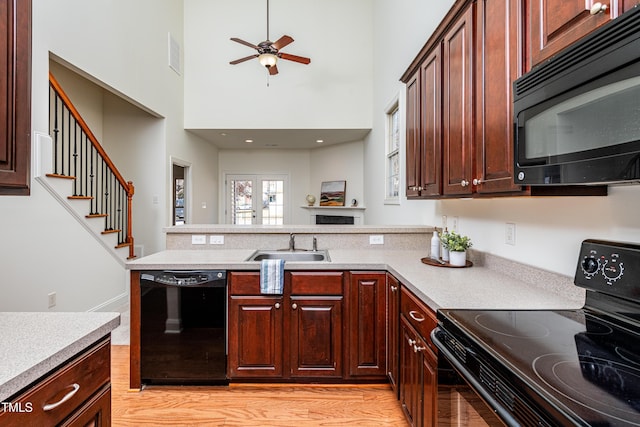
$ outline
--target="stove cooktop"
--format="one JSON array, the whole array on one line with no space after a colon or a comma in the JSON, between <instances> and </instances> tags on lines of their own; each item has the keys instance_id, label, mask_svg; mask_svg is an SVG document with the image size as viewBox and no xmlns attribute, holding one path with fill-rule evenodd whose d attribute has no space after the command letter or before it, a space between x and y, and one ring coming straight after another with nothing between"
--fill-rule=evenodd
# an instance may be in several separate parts
<instances>
[{"instance_id":1,"label":"stove cooktop","mask_svg":"<svg viewBox=\"0 0 640 427\"><path fill-rule=\"evenodd\" d=\"M438 310L439 327L431 335L441 352L494 408L508 425L626 426L640 426L640 245L596 240L584 240L579 254L574 284L587 289L585 307L579 310Z\"/></svg>"},{"instance_id":2,"label":"stove cooktop","mask_svg":"<svg viewBox=\"0 0 640 427\"><path fill-rule=\"evenodd\" d=\"M541 396L542 406L549 405L578 425L603 426L640 426L640 337L636 332L595 316L584 309L575 311L442 310L440 315L446 329L460 329L474 345L473 351L483 353L517 376L535 394Z\"/></svg>"}]
</instances>

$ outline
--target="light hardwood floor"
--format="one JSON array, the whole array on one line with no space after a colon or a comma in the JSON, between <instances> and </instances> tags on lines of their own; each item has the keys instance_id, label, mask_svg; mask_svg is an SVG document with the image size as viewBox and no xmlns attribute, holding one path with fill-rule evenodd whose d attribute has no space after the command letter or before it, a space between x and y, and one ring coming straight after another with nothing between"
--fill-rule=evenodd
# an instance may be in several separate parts
<instances>
[{"instance_id":1,"label":"light hardwood floor","mask_svg":"<svg viewBox=\"0 0 640 427\"><path fill-rule=\"evenodd\" d=\"M227 387L148 387L140 392L129 390L129 346L113 345L112 350L112 423L114 427L125 426L297 426L407 426L399 403L388 385L325 386L313 385L234 385Z\"/></svg>"}]
</instances>

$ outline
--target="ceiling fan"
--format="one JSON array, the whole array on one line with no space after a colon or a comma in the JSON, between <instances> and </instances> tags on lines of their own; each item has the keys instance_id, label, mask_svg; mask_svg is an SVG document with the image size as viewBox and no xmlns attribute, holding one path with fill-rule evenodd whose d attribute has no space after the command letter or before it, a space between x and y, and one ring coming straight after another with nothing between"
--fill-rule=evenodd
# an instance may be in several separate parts
<instances>
[{"instance_id":1,"label":"ceiling fan","mask_svg":"<svg viewBox=\"0 0 640 427\"><path fill-rule=\"evenodd\" d=\"M270 41L269 36L269 0L267 0L267 36L266 40L261 42L257 45L248 42L238 38L231 38L231 40L249 47L255 49L258 53L242 58L230 62L231 66L237 64L250 60L254 58L258 58L260 64L267 68L269 75L274 75L278 74L277 62L278 58L292 61L304 64L309 64L311 60L308 58L280 52L280 50L294 41L292 37L284 35L274 42Z\"/></svg>"}]
</instances>

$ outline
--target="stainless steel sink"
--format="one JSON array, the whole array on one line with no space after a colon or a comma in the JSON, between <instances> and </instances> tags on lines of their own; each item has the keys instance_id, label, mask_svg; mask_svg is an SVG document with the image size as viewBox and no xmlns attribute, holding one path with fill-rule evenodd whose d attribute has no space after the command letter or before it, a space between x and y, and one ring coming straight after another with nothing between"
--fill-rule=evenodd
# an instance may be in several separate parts
<instances>
[{"instance_id":1,"label":"stainless steel sink","mask_svg":"<svg viewBox=\"0 0 640 427\"><path fill-rule=\"evenodd\" d=\"M328 250L306 251L271 250L257 250L245 261L260 261L264 259L281 259L292 262L315 262L330 261Z\"/></svg>"}]
</instances>

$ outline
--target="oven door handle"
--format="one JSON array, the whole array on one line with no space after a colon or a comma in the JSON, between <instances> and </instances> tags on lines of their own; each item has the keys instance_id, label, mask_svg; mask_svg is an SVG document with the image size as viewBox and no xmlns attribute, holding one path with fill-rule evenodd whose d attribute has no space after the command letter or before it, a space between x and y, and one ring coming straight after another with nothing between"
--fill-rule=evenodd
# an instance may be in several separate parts
<instances>
[{"instance_id":1,"label":"oven door handle","mask_svg":"<svg viewBox=\"0 0 640 427\"><path fill-rule=\"evenodd\" d=\"M497 401L473 375L453 354L439 337L445 333L437 326L431 333L431 340L435 344L439 351L439 357L444 356L447 360L455 369L462 378L470 385L472 389L482 397L485 401L499 416L507 425L516 427L521 425L502 404ZM475 352L469 350L468 354L476 358ZM466 346L464 350L468 351Z\"/></svg>"}]
</instances>

